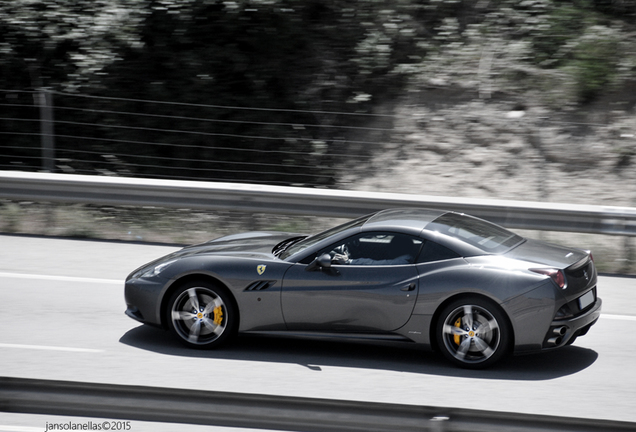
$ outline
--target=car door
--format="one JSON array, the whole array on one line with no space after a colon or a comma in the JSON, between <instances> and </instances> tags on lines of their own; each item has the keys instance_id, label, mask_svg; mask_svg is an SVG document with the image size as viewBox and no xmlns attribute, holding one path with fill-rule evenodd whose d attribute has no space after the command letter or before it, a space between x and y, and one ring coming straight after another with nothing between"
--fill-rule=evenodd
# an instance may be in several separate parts
<instances>
[{"instance_id":1,"label":"car door","mask_svg":"<svg viewBox=\"0 0 636 432\"><path fill-rule=\"evenodd\" d=\"M398 329L409 320L418 294L418 273L413 263L421 243L417 238L395 233L375 232L358 234L320 251L315 256L330 252L333 258L330 268L312 268L306 263L297 263L288 269L282 283L282 306L285 322L289 330L306 330L331 332L390 331ZM395 243L406 244L402 249L411 247L411 259L404 258L407 254L395 254ZM346 264L341 255L349 256Z\"/></svg>"}]
</instances>

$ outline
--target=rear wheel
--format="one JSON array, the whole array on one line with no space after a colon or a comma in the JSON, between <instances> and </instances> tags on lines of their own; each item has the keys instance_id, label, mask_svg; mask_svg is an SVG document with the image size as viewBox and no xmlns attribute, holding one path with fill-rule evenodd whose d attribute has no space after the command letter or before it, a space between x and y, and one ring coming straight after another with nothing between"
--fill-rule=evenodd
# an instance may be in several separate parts
<instances>
[{"instance_id":1,"label":"rear wheel","mask_svg":"<svg viewBox=\"0 0 636 432\"><path fill-rule=\"evenodd\" d=\"M206 281L197 281L184 284L172 295L168 303L168 319L170 329L185 346L199 349L215 348L227 341L236 327L236 314L232 302L224 290Z\"/></svg>"},{"instance_id":2,"label":"rear wheel","mask_svg":"<svg viewBox=\"0 0 636 432\"><path fill-rule=\"evenodd\" d=\"M491 366L498 361L508 352L510 344L510 332L507 319L498 307L490 301L477 297L471 297L456 300L443 309L437 322L436 335L439 348L445 357L455 364L465 368L477 369Z\"/></svg>"}]
</instances>

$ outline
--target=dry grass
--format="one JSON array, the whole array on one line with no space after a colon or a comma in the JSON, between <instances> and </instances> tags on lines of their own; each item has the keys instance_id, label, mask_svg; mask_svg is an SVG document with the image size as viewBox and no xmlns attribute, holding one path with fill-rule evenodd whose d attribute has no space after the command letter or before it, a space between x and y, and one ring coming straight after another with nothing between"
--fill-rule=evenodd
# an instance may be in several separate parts
<instances>
[{"instance_id":1,"label":"dry grass","mask_svg":"<svg viewBox=\"0 0 636 432\"><path fill-rule=\"evenodd\" d=\"M158 243L183 244L198 243L225 235L247 231L282 231L306 233L317 232L342 222L342 219L279 215L225 211L209 211L185 209L171 209L152 207L122 207L34 202L21 202L2 200L0 204L0 232L8 234L18 234ZM574 233L517 231L522 235L555 243L592 249L599 272L636 274L636 246L634 238Z\"/></svg>"}]
</instances>

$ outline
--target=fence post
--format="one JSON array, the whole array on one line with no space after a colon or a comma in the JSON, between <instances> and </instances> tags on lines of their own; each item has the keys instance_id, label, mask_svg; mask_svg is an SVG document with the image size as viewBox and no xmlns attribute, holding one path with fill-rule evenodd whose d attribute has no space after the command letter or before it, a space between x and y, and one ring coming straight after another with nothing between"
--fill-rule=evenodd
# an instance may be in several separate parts
<instances>
[{"instance_id":1,"label":"fence post","mask_svg":"<svg viewBox=\"0 0 636 432\"><path fill-rule=\"evenodd\" d=\"M41 134L41 148L42 170L48 172L55 172L55 153L54 130L53 103L53 96L50 90L44 88L40 89L39 98Z\"/></svg>"}]
</instances>

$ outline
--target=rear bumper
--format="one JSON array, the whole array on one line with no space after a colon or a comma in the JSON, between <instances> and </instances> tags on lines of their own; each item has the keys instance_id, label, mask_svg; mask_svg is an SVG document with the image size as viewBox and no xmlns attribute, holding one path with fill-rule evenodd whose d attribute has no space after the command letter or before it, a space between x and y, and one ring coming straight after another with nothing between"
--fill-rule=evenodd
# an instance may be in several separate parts
<instances>
[{"instance_id":1,"label":"rear bumper","mask_svg":"<svg viewBox=\"0 0 636 432\"><path fill-rule=\"evenodd\" d=\"M576 337L584 335L596 322L600 316L602 307L602 300L598 297L593 305L586 312L571 318L552 321L543 342L542 349L549 349L561 347L570 343Z\"/></svg>"}]
</instances>

